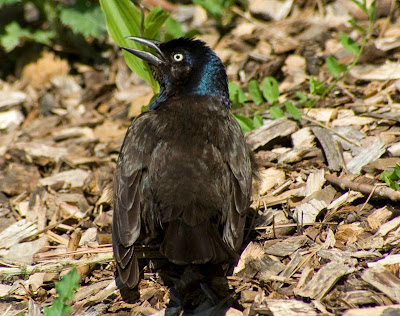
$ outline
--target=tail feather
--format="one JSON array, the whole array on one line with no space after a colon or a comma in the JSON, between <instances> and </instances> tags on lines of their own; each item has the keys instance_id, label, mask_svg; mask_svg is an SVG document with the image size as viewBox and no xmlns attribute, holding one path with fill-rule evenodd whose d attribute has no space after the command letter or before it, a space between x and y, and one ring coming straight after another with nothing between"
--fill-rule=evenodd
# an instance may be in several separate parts
<instances>
[{"instance_id":1,"label":"tail feather","mask_svg":"<svg viewBox=\"0 0 400 316\"><path fill-rule=\"evenodd\" d=\"M133 246L126 248L121 245L117 246L123 249L119 249L119 253L123 255L120 260L116 260L117 262L117 266L118 274L122 283L127 285L130 289L131 288L135 287L139 281L139 272L138 261L136 256L134 252L134 248Z\"/></svg>"},{"instance_id":2,"label":"tail feather","mask_svg":"<svg viewBox=\"0 0 400 316\"><path fill-rule=\"evenodd\" d=\"M160 249L161 253L170 261L176 264L198 264L211 263L232 262L237 259L237 254L228 245L224 243L217 228L216 223L208 221L199 224L195 226L191 226L187 224L181 219L175 219L169 223L164 236L164 240Z\"/></svg>"}]
</instances>

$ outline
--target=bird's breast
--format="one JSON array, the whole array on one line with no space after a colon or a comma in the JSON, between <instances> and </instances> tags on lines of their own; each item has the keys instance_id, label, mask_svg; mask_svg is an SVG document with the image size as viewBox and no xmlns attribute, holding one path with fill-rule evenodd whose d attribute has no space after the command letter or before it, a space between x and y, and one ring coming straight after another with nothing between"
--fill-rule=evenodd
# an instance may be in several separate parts
<instances>
[{"instance_id":1,"label":"bird's breast","mask_svg":"<svg viewBox=\"0 0 400 316\"><path fill-rule=\"evenodd\" d=\"M170 104L168 109L163 109L157 116L157 122L154 129L158 142L153 150L147 172L148 176L147 183L152 192L152 198L161 203L166 207L179 205L183 206L198 203L214 209L224 203L229 187L229 171L218 144L219 135L224 133L225 116L230 114L225 111L215 111L207 98L207 104L199 104L200 100L193 100L184 104L178 102Z\"/></svg>"}]
</instances>

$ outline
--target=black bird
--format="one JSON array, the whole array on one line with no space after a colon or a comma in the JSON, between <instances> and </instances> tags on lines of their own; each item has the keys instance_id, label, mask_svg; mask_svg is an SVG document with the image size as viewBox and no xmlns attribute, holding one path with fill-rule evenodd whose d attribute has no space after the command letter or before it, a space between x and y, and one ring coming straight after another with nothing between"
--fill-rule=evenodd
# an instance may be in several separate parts
<instances>
[{"instance_id":1,"label":"black bird","mask_svg":"<svg viewBox=\"0 0 400 316\"><path fill-rule=\"evenodd\" d=\"M114 256L121 281L129 287L134 287L139 281L138 263L134 251L134 244L141 233L148 240L159 234L164 237L159 251L172 263L180 265L231 262L235 260L243 239L245 212L249 204L252 176L250 153L239 125L229 112L230 105L226 71L221 61L203 41L184 38L163 42L134 37L127 38L138 42L154 50L155 54L129 48L124 49L147 62L160 86L160 92L147 111L135 118L127 131L117 162L114 199L114 210L112 231Z\"/></svg>"}]
</instances>

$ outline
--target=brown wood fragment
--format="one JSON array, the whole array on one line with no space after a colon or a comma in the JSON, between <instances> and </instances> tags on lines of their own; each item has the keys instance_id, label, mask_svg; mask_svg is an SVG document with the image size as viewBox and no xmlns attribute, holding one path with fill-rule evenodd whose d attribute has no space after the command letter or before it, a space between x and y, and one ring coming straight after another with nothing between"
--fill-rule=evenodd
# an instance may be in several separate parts
<instances>
[{"instance_id":1,"label":"brown wood fragment","mask_svg":"<svg viewBox=\"0 0 400 316\"><path fill-rule=\"evenodd\" d=\"M366 290L353 290L355 291L350 291L346 292L343 299L347 302L351 304L358 305L362 305L373 304L380 300L379 299L377 295Z\"/></svg>"},{"instance_id":2,"label":"brown wood fragment","mask_svg":"<svg viewBox=\"0 0 400 316\"><path fill-rule=\"evenodd\" d=\"M351 173L355 174L359 174L363 166L364 166L373 161L377 159L385 153L385 144L379 137L373 143L368 146L363 148L357 156L356 156L346 164L347 170Z\"/></svg>"},{"instance_id":3,"label":"brown wood fragment","mask_svg":"<svg viewBox=\"0 0 400 316\"><path fill-rule=\"evenodd\" d=\"M325 173L323 169L320 169L319 171L313 172L308 176L305 189L305 197L307 197L321 189L323 185L325 182L324 173Z\"/></svg>"},{"instance_id":4,"label":"brown wood fragment","mask_svg":"<svg viewBox=\"0 0 400 316\"><path fill-rule=\"evenodd\" d=\"M16 163L11 163L5 170L0 172L0 191L1 191L9 195L17 195L22 193L26 191L31 192L37 185L38 181L40 178L40 174L37 167L33 165L24 165Z\"/></svg>"},{"instance_id":5,"label":"brown wood fragment","mask_svg":"<svg viewBox=\"0 0 400 316\"><path fill-rule=\"evenodd\" d=\"M400 302L400 279L387 270L381 265L377 265L367 269L361 275L362 279L371 285L378 289L385 294L392 300L396 302Z\"/></svg>"},{"instance_id":6,"label":"brown wood fragment","mask_svg":"<svg viewBox=\"0 0 400 316\"><path fill-rule=\"evenodd\" d=\"M274 255L276 256L283 257L287 256L291 254L301 247L306 243L308 238L304 235L299 235L301 236L296 236L290 237L284 240L266 248L265 251L266 254Z\"/></svg>"},{"instance_id":7,"label":"brown wood fragment","mask_svg":"<svg viewBox=\"0 0 400 316\"><path fill-rule=\"evenodd\" d=\"M302 316L300 315L309 316L313 316L318 314L312 304L306 303L299 300L290 299L290 300L269 299L265 298L262 302L258 303L256 299L254 310L260 314L269 314L268 311L272 313L272 315L277 316Z\"/></svg>"},{"instance_id":8,"label":"brown wood fragment","mask_svg":"<svg viewBox=\"0 0 400 316\"><path fill-rule=\"evenodd\" d=\"M260 147L264 146L274 139L280 137L284 137L289 135L296 131L298 127L296 123L286 118L279 118L281 119L269 121L262 126L253 130L246 134L246 139L249 146L252 150L256 149Z\"/></svg>"},{"instance_id":9,"label":"brown wood fragment","mask_svg":"<svg viewBox=\"0 0 400 316\"><path fill-rule=\"evenodd\" d=\"M384 206L384 207L377 209L367 217L367 221L370 228L374 231L377 229L392 216L392 212L390 212L387 208L387 206Z\"/></svg>"},{"instance_id":10,"label":"brown wood fragment","mask_svg":"<svg viewBox=\"0 0 400 316\"><path fill-rule=\"evenodd\" d=\"M344 312L343 316L379 316L400 315L400 305L391 305L387 306L380 306L368 308L352 309L350 309Z\"/></svg>"},{"instance_id":11,"label":"brown wood fragment","mask_svg":"<svg viewBox=\"0 0 400 316\"><path fill-rule=\"evenodd\" d=\"M297 206L296 207L294 212L293 217L299 225L314 223L317 217L322 210L326 209L327 205L324 200L318 200L313 198L307 202L301 204Z\"/></svg>"},{"instance_id":12,"label":"brown wood fragment","mask_svg":"<svg viewBox=\"0 0 400 316\"><path fill-rule=\"evenodd\" d=\"M321 127L313 126L312 130L314 134L317 138L321 145L324 151L326 158L328 162L329 169L333 171L339 171L343 166L343 160L341 155L338 150L338 146L335 145L335 140L333 137L331 132Z\"/></svg>"},{"instance_id":13,"label":"brown wood fragment","mask_svg":"<svg viewBox=\"0 0 400 316\"><path fill-rule=\"evenodd\" d=\"M344 275L348 273L352 272L353 268L349 264L342 262L330 262L323 266L313 277L310 281L305 284L305 286L300 289L296 294L301 296L319 300L323 298L339 279Z\"/></svg>"},{"instance_id":14,"label":"brown wood fragment","mask_svg":"<svg viewBox=\"0 0 400 316\"><path fill-rule=\"evenodd\" d=\"M38 232L36 223L29 222L24 219L22 219L7 228L0 233L0 249L5 248L3 249L8 249L14 245L18 244L22 240L35 235Z\"/></svg>"},{"instance_id":15,"label":"brown wood fragment","mask_svg":"<svg viewBox=\"0 0 400 316\"><path fill-rule=\"evenodd\" d=\"M315 141L315 137L312 133L310 127L305 127L295 132L291 135L293 146L295 148L315 148L316 146Z\"/></svg>"},{"instance_id":16,"label":"brown wood fragment","mask_svg":"<svg viewBox=\"0 0 400 316\"><path fill-rule=\"evenodd\" d=\"M400 201L400 192L392 189L386 186L373 186L368 184L362 183L356 183L348 180L342 179L330 174L324 174L327 181L338 186L343 190L351 189L368 195L372 193L372 197L379 198L387 198L393 201Z\"/></svg>"}]
</instances>

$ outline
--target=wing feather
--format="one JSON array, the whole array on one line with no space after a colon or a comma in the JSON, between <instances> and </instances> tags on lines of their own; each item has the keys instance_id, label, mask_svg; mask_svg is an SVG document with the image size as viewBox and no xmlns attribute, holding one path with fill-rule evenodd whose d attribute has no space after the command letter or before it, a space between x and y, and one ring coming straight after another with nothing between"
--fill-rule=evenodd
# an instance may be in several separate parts
<instances>
[{"instance_id":1,"label":"wing feather","mask_svg":"<svg viewBox=\"0 0 400 316\"><path fill-rule=\"evenodd\" d=\"M245 141L245 139L239 125L233 117L231 117L229 127L230 125L230 139L226 143L228 144L226 150L227 163L231 174L230 185L231 183L230 198L230 205L227 211L226 222L224 228L223 237L224 241L230 245L233 249L238 250L242 244L246 217L246 211L249 205L250 200L252 177L252 165L250 157L250 151Z\"/></svg>"},{"instance_id":2,"label":"wing feather","mask_svg":"<svg viewBox=\"0 0 400 316\"><path fill-rule=\"evenodd\" d=\"M115 177L113 223L112 231L114 256L117 263L118 271L122 282L126 284L130 287L134 287L137 283L139 279L139 273L137 259L134 253L134 242L138 239L141 229L141 215L144 202L143 191L143 180L146 175L146 171L153 147L154 137L147 137L150 128L149 123L151 120L152 112L145 112L134 120L128 130L123 143L121 149L118 159Z\"/></svg>"}]
</instances>

